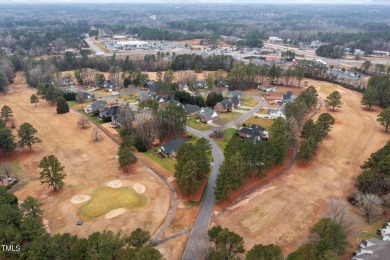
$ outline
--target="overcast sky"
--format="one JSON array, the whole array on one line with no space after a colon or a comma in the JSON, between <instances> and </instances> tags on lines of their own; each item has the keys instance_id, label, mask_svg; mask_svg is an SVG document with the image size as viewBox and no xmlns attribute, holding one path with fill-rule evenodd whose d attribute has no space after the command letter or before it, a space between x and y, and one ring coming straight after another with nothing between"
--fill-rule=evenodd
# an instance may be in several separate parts
<instances>
[{"instance_id":1,"label":"overcast sky","mask_svg":"<svg viewBox=\"0 0 390 260\"><path fill-rule=\"evenodd\" d=\"M266 3L329 3L341 4L344 3L371 3L390 4L390 0L325 0L327 1L321 0L0 0L0 3L19 3L23 2L34 3L89 3L114 3L112 2L119 3L223 3L244 3L242 2L251 3L259 3L257 4Z\"/></svg>"}]
</instances>

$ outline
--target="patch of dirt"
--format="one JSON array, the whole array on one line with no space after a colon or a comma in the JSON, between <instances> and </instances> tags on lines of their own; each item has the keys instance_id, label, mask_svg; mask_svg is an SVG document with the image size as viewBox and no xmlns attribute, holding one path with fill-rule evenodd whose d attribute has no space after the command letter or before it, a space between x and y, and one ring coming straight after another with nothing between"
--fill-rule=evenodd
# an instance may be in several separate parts
<instances>
[{"instance_id":1,"label":"patch of dirt","mask_svg":"<svg viewBox=\"0 0 390 260\"><path fill-rule=\"evenodd\" d=\"M163 255L165 260L166 259L178 260L182 259L182 255L183 255L188 238L188 235L184 235L186 236L179 237L171 240L167 242L156 247Z\"/></svg>"},{"instance_id":2,"label":"patch of dirt","mask_svg":"<svg viewBox=\"0 0 390 260\"><path fill-rule=\"evenodd\" d=\"M71 200L71 203L75 204L79 204L87 201L91 199L92 198L88 195L86 195L80 194L82 195L78 195L74 196Z\"/></svg>"},{"instance_id":3,"label":"patch of dirt","mask_svg":"<svg viewBox=\"0 0 390 260\"><path fill-rule=\"evenodd\" d=\"M276 244L280 246L286 256L307 241L308 229L321 218L326 216L327 202L333 198L346 199L349 193L353 190L356 177L361 171L360 166L371 154L383 146L389 139L390 135L385 133L383 129L376 120L377 116L381 109L376 107L371 111L366 110L360 105L362 94L333 84L330 86L319 81L307 80L309 86L314 85L323 101L331 90L327 87L336 89L342 94L343 107L334 112L324 107L312 120L317 120L320 113L328 112L337 120L332 130L319 146L313 159L306 164L295 163L287 174L273 181L261 189L268 191L259 196L255 196L247 204L231 210L224 214L214 222L228 228L244 237L246 250L257 244ZM361 234L367 227L360 212L351 208L351 216L359 220L354 234Z\"/></svg>"},{"instance_id":4,"label":"patch of dirt","mask_svg":"<svg viewBox=\"0 0 390 260\"><path fill-rule=\"evenodd\" d=\"M117 217L125 213L126 211L126 209L124 208L119 208L117 209L111 210L111 211L106 214L105 213L105 218L108 219L112 219Z\"/></svg>"}]
</instances>

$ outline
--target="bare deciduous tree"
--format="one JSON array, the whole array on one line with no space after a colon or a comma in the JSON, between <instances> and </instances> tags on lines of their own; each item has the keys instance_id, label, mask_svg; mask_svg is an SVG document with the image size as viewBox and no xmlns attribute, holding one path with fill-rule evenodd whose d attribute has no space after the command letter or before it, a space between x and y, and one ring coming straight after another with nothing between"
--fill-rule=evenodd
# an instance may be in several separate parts
<instances>
[{"instance_id":1,"label":"bare deciduous tree","mask_svg":"<svg viewBox=\"0 0 390 260\"><path fill-rule=\"evenodd\" d=\"M89 119L86 116L82 115L77 122L77 126L82 129L84 129L88 127L89 127L90 123Z\"/></svg>"},{"instance_id":2,"label":"bare deciduous tree","mask_svg":"<svg viewBox=\"0 0 390 260\"><path fill-rule=\"evenodd\" d=\"M333 222L340 225L345 233L348 234L352 232L355 221L353 219L350 213L350 206L346 201L339 199L333 199L328 202L328 214L327 214Z\"/></svg>"},{"instance_id":3,"label":"bare deciduous tree","mask_svg":"<svg viewBox=\"0 0 390 260\"><path fill-rule=\"evenodd\" d=\"M91 135L92 139L94 142L98 142L102 140L103 139L103 135L101 131L98 127L95 127L92 131Z\"/></svg>"},{"instance_id":4,"label":"bare deciduous tree","mask_svg":"<svg viewBox=\"0 0 390 260\"><path fill-rule=\"evenodd\" d=\"M365 216L368 222L369 224L370 222L372 217L379 213L381 210L380 206L382 202L381 198L374 194L358 194L356 198L358 207L361 209Z\"/></svg>"}]
</instances>

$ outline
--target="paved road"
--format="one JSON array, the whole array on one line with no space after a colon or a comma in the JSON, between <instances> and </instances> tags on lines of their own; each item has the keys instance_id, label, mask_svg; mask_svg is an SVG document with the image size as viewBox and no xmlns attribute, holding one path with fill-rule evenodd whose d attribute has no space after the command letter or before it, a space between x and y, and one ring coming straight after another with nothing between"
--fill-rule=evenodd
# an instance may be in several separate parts
<instances>
[{"instance_id":1,"label":"paved road","mask_svg":"<svg viewBox=\"0 0 390 260\"><path fill-rule=\"evenodd\" d=\"M212 134L212 130L202 131L187 127L187 131L192 133L200 137L204 137L211 143L214 160L214 164L211 176L210 177L194 224L191 231L182 260L193 260L198 259L199 251L201 248L203 239L207 238L207 233L213 211L216 201L214 194L214 189L217 176L219 172L219 168L224 160L223 152L212 138L208 137L211 132ZM253 97L260 101L259 104L236 120L223 126L223 130L230 127L236 127L238 123L244 122L260 109L263 107L264 103L259 97Z\"/></svg>"}]
</instances>

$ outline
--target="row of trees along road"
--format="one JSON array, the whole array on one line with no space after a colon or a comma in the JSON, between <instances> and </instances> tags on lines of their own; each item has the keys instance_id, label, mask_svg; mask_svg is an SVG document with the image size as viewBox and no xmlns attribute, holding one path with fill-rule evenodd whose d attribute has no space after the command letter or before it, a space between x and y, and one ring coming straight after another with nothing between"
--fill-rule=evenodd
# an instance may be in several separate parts
<instances>
[{"instance_id":1,"label":"row of trees along road","mask_svg":"<svg viewBox=\"0 0 390 260\"><path fill-rule=\"evenodd\" d=\"M159 251L150 246L150 233L138 228L131 233L130 236L110 231L96 232L85 238L80 238L75 235L67 233L53 235L48 233L42 222L43 211L40 209L41 204L34 198L28 197L19 205L18 200L15 196L7 192L4 188L0 187L0 243L3 245L20 245L20 252L14 251L0 250L0 258L9 259L136 259L143 260L152 259L159 260L164 258Z\"/></svg>"},{"instance_id":2,"label":"row of trees along road","mask_svg":"<svg viewBox=\"0 0 390 260\"><path fill-rule=\"evenodd\" d=\"M385 108L390 107L390 76L380 75L373 75L369 80L362 99L362 104L367 106L369 110L374 105L379 105Z\"/></svg>"},{"instance_id":3,"label":"row of trees along road","mask_svg":"<svg viewBox=\"0 0 390 260\"><path fill-rule=\"evenodd\" d=\"M274 122L270 129L270 141L263 141L254 143L253 141L244 142L241 138L234 136L228 143L224 152L225 159L221 166L219 175L217 176L216 185L214 192L217 200L229 199L229 194L234 190L240 187L248 179L262 177L266 174L267 169L276 164L283 164L286 158L288 146L288 139L291 134L291 128L283 118L277 118Z\"/></svg>"}]
</instances>

